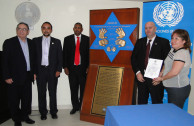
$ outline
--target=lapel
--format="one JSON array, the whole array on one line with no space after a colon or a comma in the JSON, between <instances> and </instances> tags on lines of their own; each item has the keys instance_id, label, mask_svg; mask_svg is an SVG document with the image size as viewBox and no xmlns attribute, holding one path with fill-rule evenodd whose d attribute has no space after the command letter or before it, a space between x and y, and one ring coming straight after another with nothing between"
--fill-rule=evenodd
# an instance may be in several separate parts
<instances>
[{"instance_id":1,"label":"lapel","mask_svg":"<svg viewBox=\"0 0 194 126\"><path fill-rule=\"evenodd\" d=\"M29 41L31 40L27 39L28 46L29 54L29 59L31 62L31 53L32 55L31 51L32 53L31 43Z\"/></svg>"},{"instance_id":2,"label":"lapel","mask_svg":"<svg viewBox=\"0 0 194 126\"><path fill-rule=\"evenodd\" d=\"M19 38L16 36L16 47L17 47L20 54L23 58L24 60L25 58L22 48L20 44Z\"/></svg>"},{"instance_id":3,"label":"lapel","mask_svg":"<svg viewBox=\"0 0 194 126\"><path fill-rule=\"evenodd\" d=\"M76 47L74 33L72 36L72 47L74 53L76 48Z\"/></svg>"},{"instance_id":4,"label":"lapel","mask_svg":"<svg viewBox=\"0 0 194 126\"><path fill-rule=\"evenodd\" d=\"M39 38L38 43L39 44L37 44L39 49L37 50L39 50L40 58L40 62L42 59L42 42L43 36Z\"/></svg>"},{"instance_id":5,"label":"lapel","mask_svg":"<svg viewBox=\"0 0 194 126\"><path fill-rule=\"evenodd\" d=\"M81 50L84 49L85 45L84 40L84 35L81 34L80 45L80 49L79 47L80 53L81 56Z\"/></svg>"},{"instance_id":6,"label":"lapel","mask_svg":"<svg viewBox=\"0 0 194 126\"><path fill-rule=\"evenodd\" d=\"M147 37L144 37L146 38L142 41L143 43L143 50L140 50L144 52L145 55L146 53L147 41Z\"/></svg>"},{"instance_id":7,"label":"lapel","mask_svg":"<svg viewBox=\"0 0 194 126\"><path fill-rule=\"evenodd\" d=\"M80 49L80 54L81 56L81 51L83 43L84 40L82 39L84 39L83 36L84 35L81 35L80 44L79 51Z\"/></svg>"},{"instance_id":8,"label":"lapel","mask_svg":"<svg viewBox=\"0 0 194 126\"><path fill-rule=\"evenodd\" d=\"M150 53L150 55L155 52L157 52L155 50L157 49L158 45L158 37L156 36L151 48Z\"/></svg>"},{"instance_id":9,"label":"lapel","mask_svg":"<svg viewBox=\"0 0 194 126\"><path fill-rule=\"evenodd\" d=\"M50 41L49 54L50 57L50 54L52 54L53 48L55 46L55 42L53 38L51 37Z\"/></svg>"}]
</instances>

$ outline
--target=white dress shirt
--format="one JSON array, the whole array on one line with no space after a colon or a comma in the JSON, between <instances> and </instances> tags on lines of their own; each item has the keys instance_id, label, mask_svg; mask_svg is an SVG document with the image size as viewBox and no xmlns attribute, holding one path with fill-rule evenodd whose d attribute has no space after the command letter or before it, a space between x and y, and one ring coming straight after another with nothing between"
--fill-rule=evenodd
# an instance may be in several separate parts
<instances>
[{"instance_id":1,"label":"white dress shirt","mask_svg":"<svg viewBox=\"0 0 194 126\"><path fill-rule=\"evenodd\" d=\"M49 64L49 58L48 60L49 56L49 52L51 37L50 36L48 37L44 37L43 35L42 44L42 60L41 65L48 66Z\"/></svg>"}]
</instances>

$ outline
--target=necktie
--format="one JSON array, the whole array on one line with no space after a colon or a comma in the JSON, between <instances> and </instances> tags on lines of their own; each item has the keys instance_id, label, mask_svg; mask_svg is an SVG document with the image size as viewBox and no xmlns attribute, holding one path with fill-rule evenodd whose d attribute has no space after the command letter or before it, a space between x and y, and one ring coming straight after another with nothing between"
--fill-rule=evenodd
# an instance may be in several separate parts
<instances>
[{"instance_id":1,"label":"necktie","mask_svg":"<svg viewBox=\"0 0 194 126\"><path fill-rule=\"evenodd\" d=\"M75 54L75 58L74 62L76 66L79 65L80 59L80 50L79 52L80 42L79 37L77 37L77 40Z\"/></svg>"},{"instance_id":2,"label":"necktie","mask_svg":"<svg viewBox=\"0 0 194 126\"><path fill-rule=\"evenodd\" d=\"M145 69L147 67L149 55L150 49L150 42L153 40L149 40L147 46L146 45L146 50L145 63Z\"/></svg>"}]
</instances>

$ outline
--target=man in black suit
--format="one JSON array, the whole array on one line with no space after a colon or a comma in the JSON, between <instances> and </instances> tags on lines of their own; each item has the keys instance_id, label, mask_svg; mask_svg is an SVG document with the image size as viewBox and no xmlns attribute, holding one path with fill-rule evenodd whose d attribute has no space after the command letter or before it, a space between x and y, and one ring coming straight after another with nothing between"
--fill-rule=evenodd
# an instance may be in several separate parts
<instances>
[{"instance_id":1,"label":"man in black suit","mask_svg":"<svg viewBox=\"0 0 194 126\"><path fill-rule=\"evenodd\" d=\"M131 60L133 70L136 75L136 79L138 88L138 104L146 104L148 103L149 93L150 93L152 99L152 103L155 104L159 103L163 103L162 99L163 99L164 92L164 88L162 83L156 86L153 86L152 81L152 79L144 77L144 73L147 65L148 59L147 60L148 57L151 58L163 60L165 59L167 55L170 50L170 45L168 40L160 37L156 36L155 31L156 33L156 27L154 23L152 22L147 22L145 25L145 32L147 37L142 38L137 40L134 49L132 53ZM146 49L147 51L147 59L146 56ZM147 50L147 47L149 47L149 50Z\"/></svg>"},{"instance_id":2,"label":"man in black suit","mask_svg":"<svg viewBox=\"0 0 194 126\"><path fill-rule=\"evenodd\" d=\"M37 76L38 99L39 105L39 111L41 115L41 120L46 120L47 118L47 112L48 114L46 96L47 84L48 82L48 88L50 99L50 112L51 116L54 120L58 118L57 113L58 112L57 105L57 95L56 97L58 79L62 70L62 50L61 41L58 39L51 37L50 35L52 32L52 27L51 23L47 22L44 22L41 27L42 32L43 34L44 35L33 39L35 43L36 51L36 67L35 71Z\"/></svg>"},{"instance_id":3,"label":"man in black suit","mask_svg":"<svg viewBox=\"0 0 194 126\"><path fill-rule=\"evenodd\" d=\"M81 34L83 30L82 25L81 23L76 23L73 28L74 34L68 36L64 38L63 53L63 66L65 74L69 77L69 81L71 94L71 100L73 108L70 112L70 114L73 114L80 109L82 102L85 85L86 81L86 77L88 69L89 63L89 37L82 34ZM78 94L78 90L80 86L80 99L79 101Z\"/></svg>"},{"instance_id":4,"label":"man in black suit","mask_svg":"<svg viewBox=\"0 0 194 126\"><path fill-rule=\"evenodd\" d=\"M2 62L3 68L3 73L4 79L7 84L8 88L8 102L12 118L15 123L15 126L22 126L21 121L24 121L29 124L33 124L36 122L32 120L31 120L28 115L28 111L30 99L29 98L31 95L31 88L30 88L34 79L34 57L33 44L31 40L26 37L29 33L29 28L27 24L22 22L17 25L16 31L17 35L17 36L10 38L6 40L5 41L3 45L3 64ZM21 108L20 105L20 101L21 103Z\"/></svg>"}]
</instances>

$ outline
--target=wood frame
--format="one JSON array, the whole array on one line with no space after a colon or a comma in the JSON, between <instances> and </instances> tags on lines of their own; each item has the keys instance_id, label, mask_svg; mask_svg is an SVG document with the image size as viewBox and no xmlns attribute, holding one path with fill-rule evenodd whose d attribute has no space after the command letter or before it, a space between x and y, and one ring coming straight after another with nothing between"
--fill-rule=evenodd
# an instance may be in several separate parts
<instances>
[{"instance_id":1,"label":"wood frame","mask_svg":"<svg viewBox=\"0 0 194 126\"><path fill-rule=\"evenodd\" d=\"M120 50L115 58L111 63L110 61L104 50L98 50L90 49L90 62L85 89L80 116L80 120L96 123L100 124L104 124L104 116L92 115L91 112L92 103L94 92L97 77L98 67L99 66L107 66L120 67L124 67L124 70L123 79L119 105L131 105L132 103L133 92L134 78L134 74L132 70L131 61L131 57L132 51L128 51ZM121 24L137 24L137 26L130 36L129 38L132 42L134 46L139 36L139 15L140 11L139 8L129 8L127 9L121 9L91 10L90 13L90 25L101 25L105 24L105 23L112 12L114 12L115 15ZM90 47L94 41L96 37L94 33L90 27Z\"/></svg>"}]
</instances>

